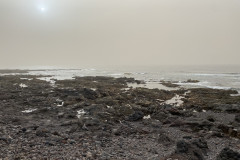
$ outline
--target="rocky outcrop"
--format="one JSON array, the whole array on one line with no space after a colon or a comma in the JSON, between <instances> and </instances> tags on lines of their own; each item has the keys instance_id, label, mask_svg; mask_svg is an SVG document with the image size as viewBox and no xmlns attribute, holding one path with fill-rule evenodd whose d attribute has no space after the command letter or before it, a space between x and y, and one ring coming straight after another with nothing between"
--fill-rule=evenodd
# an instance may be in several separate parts
<instances>
[{"instance_id":1,"label":"rocky outcrop","mask_svg":"<svg viewBox=\"0 0 240 160\"><path fill-rule=\"evenodd\" d=\"M225 157L234 154L228 150L220 152L224 147L231 147L235 151L239 149L240 135L239 110L239 104L240 100L238 96L229 96L236 91L205 89L191 89L191 93L184 89L169 91L156 89L138 88L128 88L127 83L143 83L130 78L94 77L76 77L72 80L66 80L56 81L55 86L48 82L37 79L40 76L25 76L18 75L14 76L0 76L0 159L113 159L164 159L168 158L177 159L216 159L216 156L221 157ZM164 103L177 95L179 95L184 103L178 106ZM20 84L24 84L28 87L21 87ZM222 148L215 148L220 145Z\"/></svg>"}]
</instances>

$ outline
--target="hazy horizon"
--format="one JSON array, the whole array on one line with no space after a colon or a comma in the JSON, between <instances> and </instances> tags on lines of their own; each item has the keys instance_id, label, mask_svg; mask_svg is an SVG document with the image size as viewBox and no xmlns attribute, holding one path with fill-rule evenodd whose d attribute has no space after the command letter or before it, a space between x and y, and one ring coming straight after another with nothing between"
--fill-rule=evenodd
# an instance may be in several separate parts
<instances>
[{"instance_id":1,"label":"hazy horizon","mask_svg":"<svg viewBox=\"0 0 240 160\"><path fill-rule=\"evenodd\" d=\"M0 51L1 55L0 62L0 69L36 66L52 66L77 68L85 66L158 66L191 65L200 66L209 65L216 66L220 65L231 66L235 65L240 67L240 1L236 0L136 0L104 0L100 1L96 0L17 0L0 0Z\"/></svg>"}]
</instances>

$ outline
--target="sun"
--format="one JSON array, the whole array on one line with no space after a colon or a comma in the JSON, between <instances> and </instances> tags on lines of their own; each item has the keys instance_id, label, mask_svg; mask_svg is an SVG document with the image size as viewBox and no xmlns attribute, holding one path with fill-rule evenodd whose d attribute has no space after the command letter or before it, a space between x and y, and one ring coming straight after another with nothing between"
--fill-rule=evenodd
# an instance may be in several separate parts
<instances>
[{"instance_id":1,"label":"sun","mask_svg":"<svg viewBox=\"0 0 240 160\"><path fill-rule=\"evenodd\" d=\"M43 12L44 10L45 12L45 8L42 7L42 8L39 9Z\"/></svg>"}]
</instances>

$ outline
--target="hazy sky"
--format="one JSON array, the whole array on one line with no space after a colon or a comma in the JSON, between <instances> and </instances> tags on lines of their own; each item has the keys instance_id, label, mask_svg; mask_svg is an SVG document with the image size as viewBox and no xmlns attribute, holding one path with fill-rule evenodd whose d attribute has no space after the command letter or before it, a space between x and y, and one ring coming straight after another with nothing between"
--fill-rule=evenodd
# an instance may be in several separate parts
<instances>
[{"instance_id":1,"label":"hazy sky","mask_svg":"<svg viewBox=\"0 0 240 160\"><path fill-rule=\"evenodd\" d=\"M151 65L198 64L202 65L207 64L235 64L240 65L240 0L0 0L0 68L23 66L39 66L43 65L54 66L84 66L107 65Z\"/></svg>"}]
</instances>

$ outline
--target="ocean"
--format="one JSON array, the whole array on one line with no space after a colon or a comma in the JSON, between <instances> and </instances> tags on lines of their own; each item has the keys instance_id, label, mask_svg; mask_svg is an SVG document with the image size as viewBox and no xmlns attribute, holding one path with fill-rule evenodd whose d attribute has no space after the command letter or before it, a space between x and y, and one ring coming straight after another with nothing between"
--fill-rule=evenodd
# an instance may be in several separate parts
<instances>
[{"instance_id":1,"label":"ocean","mask_svg":"<svg viewBox=\"0 0 240 160\"><path fill-rule=\"evenodd\" d=\"M50 80L53 79L61 80L68 79L72 79L77 76L81 77L86 76L109 76L118 78L121 77L130 77L147 82L145 85L140 85L140 87L152 88L167 89L171 89L160 84L160 81L172 81L176 84L180 85L185 88L194 88L198 87L203 88L226 89L232 89L236 90L240 93L240 66L137 66L139 67L133 66L110 66L106 67L82 68L75 69L69 68L44 67L26 68L31 70L27 73L10 73L0 74L1 75L12 75L16 74L31 75L41 75L45 76L50 75L51 77L40 78L43 80L46 80L54 84L54 80ZM186 83L188 79L197 80L200 82L194 83ZM137 84L132 86L137 87Z\"/></svg>"}]
</instances>

